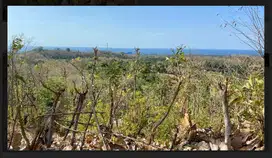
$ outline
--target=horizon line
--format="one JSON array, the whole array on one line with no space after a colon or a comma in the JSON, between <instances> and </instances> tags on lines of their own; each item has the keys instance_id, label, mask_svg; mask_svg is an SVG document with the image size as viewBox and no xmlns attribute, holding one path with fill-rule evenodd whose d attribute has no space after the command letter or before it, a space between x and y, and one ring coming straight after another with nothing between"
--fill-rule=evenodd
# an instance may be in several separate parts
<instances>
[{"instance_id":1,"label":"horizon line","mask_svg":"<svg viewBox=\"0 0 272 158\"><path fill-rule=\"evenodd\" d=\"M185 50L191 49L192 50L237 50L252 51L256 51L252 49L243 49L227 48L185 48ZM63 48L95 48L91 46L85 47L87 46L27 46L30 47L46 47ZM138 47L108 47L108 49L133 49ZM160 48L152 47L154 48L150 47L139 47L137 48L144 49L176 49L174 48ZM105 47L97 47L100 48L105 48L107 49L106 45ZM10 47L9 45L8 48Z\"/></svg>"}]
</instances>

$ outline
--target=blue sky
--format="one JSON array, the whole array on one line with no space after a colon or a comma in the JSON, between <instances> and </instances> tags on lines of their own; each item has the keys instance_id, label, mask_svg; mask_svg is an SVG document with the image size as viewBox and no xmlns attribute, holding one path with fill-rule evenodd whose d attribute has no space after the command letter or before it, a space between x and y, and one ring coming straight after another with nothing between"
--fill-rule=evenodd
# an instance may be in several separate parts
<instances>
[{"instance_id":1,"label":"blue sky","mask_svg":"<svg viewBox=\"0 0 272 158\"><path fill-rule=\"evenodd\" d=\"M231 7L223 6L215 6L211 7L205 6L141 6L127 7L83 6L75 6L71 7L65 6L8 6L8 40L10 41L14 35L23 33L27 38L32 38L36 46L81 47L94 47L92 46L105 47L108 42L109 47L116 48L131 48L135 47L146 48L173 48L182 44L194 49L251 49L241 42L235 36L230 36L230 32L226 29L220 28L221 20L218 13L227 19L233 15Z\"/></svg>"}]
</instances>

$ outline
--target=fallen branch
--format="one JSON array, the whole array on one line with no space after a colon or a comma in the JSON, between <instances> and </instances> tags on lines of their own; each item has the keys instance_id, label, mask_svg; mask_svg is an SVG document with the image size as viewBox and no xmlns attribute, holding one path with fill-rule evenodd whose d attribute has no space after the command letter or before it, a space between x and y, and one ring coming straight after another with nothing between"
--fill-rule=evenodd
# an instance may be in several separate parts
<instances>
[{"instance_id":1,"label":"fallen branch","mask_svg":"<svg viewBox=\"0 0 272 158\"><path fill-rule=\"evenodd\" d=\"M121 137L127 139L129 139L135 142L140 143L145 146L150 147L152 147L158 149L163 150L164 148L150 144L147 143L140 140L138 140L134 138L127 136L126 136L122 134L114 133L110 133L114 136L117 137ZM81 131L70 129L68 127L61 124L56 121L54 122L63 128L68 129L71 131L73 131L79 133L85 133L85 131ZM97 134L97 132L87 131L86 132L86 133L91 134ZM101 130L101 133L106 134L110 132L102 132Z\"/></svg>"}]
</instances>

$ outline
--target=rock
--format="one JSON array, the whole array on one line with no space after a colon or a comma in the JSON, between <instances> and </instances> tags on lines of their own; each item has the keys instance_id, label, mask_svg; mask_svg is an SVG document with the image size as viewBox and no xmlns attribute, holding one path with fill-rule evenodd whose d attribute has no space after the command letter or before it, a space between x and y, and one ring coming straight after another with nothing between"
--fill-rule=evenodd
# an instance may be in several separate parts
<instances>
[{"instance_id":1,"label":"rock","mask_svg":"<svg viewBox=\"0 0 272 158\"><path fill-rule=\"evenodd\" d=\"M228 149L227 145L223 142L221 142L219 146L220 151L227 151Z\"/></svg>"},{"instance_id":2,"label":"rock","mask_svg":"<svg viewBox=\"0 0 272 158\"><path fill-rule=\"evenodd\" d=\"M263 146L259 148L254 149L257 151L263 151L264 150L264 146Z\"/></svg>"},{"instance_id":3,"label":"rock","mask_svg":"<svg viewBox=\"0 0 272 158\"><path fill-rule=\"evenodd\" d=\"M185 141L181 142L181 143L177 145L178 150L183 150L183 147L189 143L188 141Z\"/></svg>"},{"instance_id":4,"label":"rock","mask_svg":"<svg viewBox=\"0 0 272 158\"><path fill-rule=\"evenodd\" d=\"M77 145L75 149L76 150L80 151L80 145Z\"/></svg>"},{"instance_id":5,"label":"rock","mask_svg":"<svg viewBox=\"0 0 272 158\"><path fill-rule=\"evenodd\" d=\"M243 145L244 144L243 139L242 137L237 136L235 137L231 140L231 146L235 149L233 150L237 150L240 149Z\"/></svg>"},{"instance_id":6,"label":"rock","mask_svg":"<svg viewBox=\"0 0 272 158\"><path fill-rule=\"evenodd\" d=\"M109 147L105 145L102 145L101 149L104 151L107 151Z\"/></svg>"},{"instance_id":7,"label":"rock","mask_svg":"<svg viewBox=\"0 0 272 158\"><path fill-rule=\"evenodd\" d=\"M191 151L192 149L193 148L189 146L185 146L183 149L183 151Z\"/></svg>"},{"instance_id":8,"label":"rock","mask_svg":"<svg viewBox=\"0 0 272 158\"><path fill-rule=\"evenodd\" d=\"M62 149L65 151L71 151L73 147L70 145L68 146L66 146Z\"/></svg>"},{"instance_id":9,"label":"rock","mask_svg":"<svg viewBox=\"0 0 272 158\"><path fill-rule=\"evenodd\" d=\"M211 138L210 141L211 143L216 145L219 146L220 144L223 140L223 139L218 138L220 139L215 139Z\"/></svg>"},{"instance_id":10,"label":"rock","mask_svg":"<svg viewBox=\"0 0 272 158\"><path fill-rule=\"evenodd\" d=\"M216 139L215 142L219 147L221 143L224 142L224 139Z\"/></svg>"},{"instance_id":11,"label":"rock","mask_svg":"<svg viewBox=\"0 0 272 158\"><path fill-rule=\"evenodd\" d=\"M213 151L218 151L219 150L219 146L216 144L214 144L210 142L209 145L210 145L210 149Z\"/></svg>"},{"instance_id":12,"label":"rock","mask_svg":"<svg viewBox=\"0 0 272 158\"><path fill-rule=\"evenodd\" d=\"M201 141L201 142L197 144L198 151L199 150L206 150L204 151L210 150L210 147L208 143L204 141Z\"/></svg>"},{"instance_id":13,"label":"rock","mask_svg":"<svg viewBox=\"0 0 272 158\"><path fill-rule=\"evenodd\" d=\"M244 146L245 144L246 146L246 141L250 138L252 134L249 132L241 130L237 130L239 131L236 131L233 135L231 139L231 146L232 146L234 150L238 150Z\"/></svg>"}]
</instances>

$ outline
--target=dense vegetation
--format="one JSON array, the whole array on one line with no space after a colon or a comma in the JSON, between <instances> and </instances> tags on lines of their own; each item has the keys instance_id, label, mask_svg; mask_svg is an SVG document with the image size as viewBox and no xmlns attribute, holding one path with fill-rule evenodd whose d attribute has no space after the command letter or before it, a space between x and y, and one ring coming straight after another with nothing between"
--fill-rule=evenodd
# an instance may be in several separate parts
<instances>
[{"instance_id":1,"label":"dense vegetation","mask_svg":"<svg viewBox=\"0 0 272 158\"><path fill-rule=\"evenodd\" d=\"M9 65L8 70L8 103L8 148L31 150L52 149L69 150L112 150L117 148L129 150L133 146L135 150L186 150L186 146L197 146L202 141L212 143L217 139L224 138L224 114L228 113L231 125L232 148L239 151L248 141L254 140L255 144L245 149L249 150L264 145L264 73L263 58L259 57L235 56L216 57L184 55L182 47L178 47L171 56L142 56L139 49L135 49L135 55L128 55L121 53L101 52L96 48L90 53L73 52L69 49L65 51L59 50L34 50L23 53L17 53L23 46L23 39L15 38L8 56ZM238 136L243 135L243 140L237 141ZM223 110L222 105L229 107L227 111ZM193 149L200 150L202 146Z\"/></svg>"}]
</instances>

